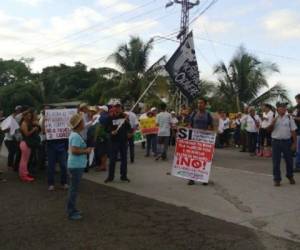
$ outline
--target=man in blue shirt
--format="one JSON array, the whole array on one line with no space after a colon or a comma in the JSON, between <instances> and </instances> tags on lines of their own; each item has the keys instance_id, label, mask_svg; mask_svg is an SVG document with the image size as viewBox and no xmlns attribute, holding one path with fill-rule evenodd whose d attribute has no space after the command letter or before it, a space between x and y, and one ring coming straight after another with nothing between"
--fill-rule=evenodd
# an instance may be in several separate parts
<instances>
[{"instance_id":1,"label":"man in blue shirt","mask_svg":"<svg viewBox=\"0 0 300 250\"><path fill-rule=\"evenodd\" d=\"M194 111L191 115L190 120L190 125L192 128L204 130L213 130L213 119L211 115L206 109L207 104L207 100L204 98L199 98L198 103L198 110ZM196 183L192 180L191 179L188 183L188 185L193 185Z\"/></svg>"}]
</instances>

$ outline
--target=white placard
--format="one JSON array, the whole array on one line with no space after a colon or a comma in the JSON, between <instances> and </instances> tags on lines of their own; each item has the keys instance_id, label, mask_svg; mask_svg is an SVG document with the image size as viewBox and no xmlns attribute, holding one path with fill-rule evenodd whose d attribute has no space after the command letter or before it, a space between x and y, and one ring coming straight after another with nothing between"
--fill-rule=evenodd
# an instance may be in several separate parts
<instances>
[{"instance_id":1,"label":"white placard","mask_svg":"<svg viewBox=\"0 0 300 250\"><path fill-rule=\"evenodd\" d=\"M68 138L70 134L71 130L69 124L70 119L73 115L77 113L77 109L54 109L50 110L45 110L45 126L46 138L47 140L64 139Z\"/></svg>"}]
</instances>

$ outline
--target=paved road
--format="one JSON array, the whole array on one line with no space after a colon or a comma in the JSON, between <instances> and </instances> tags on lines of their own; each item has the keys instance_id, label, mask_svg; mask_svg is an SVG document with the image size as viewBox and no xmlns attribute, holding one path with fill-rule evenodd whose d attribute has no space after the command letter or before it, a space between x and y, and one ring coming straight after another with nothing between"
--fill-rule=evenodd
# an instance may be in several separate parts
<instances>
[{"instance_id":1,"label":"paved road","mask_svg":"<svg viewBox=\"0 0 300 250\"><path fill-rule=\"evenodd\" d=\"M151 158L144 158L142 152L138 147L136 164L129 164L129 176L133 181L129 184L120 183L118 179L108 186L102 185L107 173L96 173L92 171L85 176L79 203L85 214L84 220L76 224L67 220L64 213L66 194L62 191L51 193L46 191L46 181L42 178L32 184L20 183L14 173L6 173L8 183L0 183L0 249L156 249L300 249L300 244L295 242L300 240L300 212L299 185L291 186L286 183L279 189L272 187L272 179L270 175L271 165L269 160L255 158L230 150L217 151L212 176L212 183L208 186L197 185L191 187L186 185L186 181L165 174L170 170L171 161L157 163ZM283 237L294 241L282 239Z\"/></svg>"},{"instance_id":2,"label":"paved road","mask_svg":"<svg viewBox=\"0 0 300 250\"><path fill-rule=\"evenodd\" d=\"M243 250L278 249L300 249L300 244L293 242L276 238L264 233L197 213L183 207L179 207L156 201L84 180L82 184L79 202L79 207L84 213L83 221L73 222L68 220L64 212L66 192L61 190L51 193L46 191L45 180L41 177L35 183L29 184L20 183L13 172L5 175L9 179L8 183L0 183L0 250L8 250L73 249L92 250L96 249L111 250L140 250L147 249L171 250L228 249L232 250L239 249Z\"/></svg>"},{"instance_id":3,"label":"paved road","mask_svg":"<svg viewBox=\"0 0 300 250\"><path fill-rule=\"evenodd\" d=\"M270 159L263 159L255 157L251 157L247 154L238 152L237 150L217 150L215 157L210 186L197 185L192 187L186 185L186 181L166 174L171 168L171 159L167 162L155 162L153 158L145 158L138 147L137 159L135 164L129 166L129 176L132 180L131 185L122 185L117 182L109 185L115 188L178 206L184 206L197 212L234 223L263 231L273 235L289 239L300 242L300 198L299 194L300 184L292 186L284 178L281 188L274 188L271 173L271 163ZM107 173L98 173L92 172L84 177L102 185ZM300 182L300 177L295 179Z\"/></svg>"}]
</instances>

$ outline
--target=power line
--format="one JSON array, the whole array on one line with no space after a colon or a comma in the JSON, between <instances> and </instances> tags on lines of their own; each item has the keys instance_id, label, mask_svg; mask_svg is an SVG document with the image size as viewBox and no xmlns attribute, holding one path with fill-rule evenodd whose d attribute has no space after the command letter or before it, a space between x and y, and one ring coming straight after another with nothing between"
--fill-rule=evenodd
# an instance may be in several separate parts
<instances>
[{"instance_id":1,"label":"power line","mask_svg":"<svg viewBox=\"0 0 300 250\"><path fill-rule=\"evenodd\" d=\"M257 53L262 54L273 57L281 58L283 59L296 61L300 61L300 58L291 57L277 54L274 54L260 50L254 49L249 49L252 51ZM202 40L202 41L211 42L222 45L222 46L229 47L237 49L241 47L240 46L218 41L205 38L199 37L196 36L195 39Z\"/></svg>"},{"instance_id":2,"label":"power line","mask_svg":"<svg viewBox=\"0 0 300 250\"><path fill-rule=\"evenodd\" d=\"M79 45L72 48L72 50L88 46L97 42L98 42L100 38L102 40L100 41L113 37L118 34L121 34L128 31L132 29L131 27L128 28L121 31L121 32L119 31L110 35L105 36L84 44ZM178 12L174 12L168 15L164 15L154 19L151 20L155 21L161 20L163 19L173 15L177 13ZM39 59L35 60L39 62L47 59L52 58L60 54L61 53L56 53L53 55L49 56ZM135 28L143 25L145 24L140 24L135 27ZM150 12L147 13L150 14Z\"/></svg>"},{"instance_id":3,"label":"power line","mask_svg":"<svg viewBox=\"0 0 300 250\"><path fill-rule=\"evenodd\" d=\"M193 18L189 24L191 25L193 23L199 18L209 9L219 1L217 0L212 0L208 6L203 10L194 18Z\"/></svg>"},{"instance_id":4,"label":"power line","mask_svg":"<svg viewBox=\"0 0 300 250\"><path fill-rule=\"evenodd\" d=\"M52 48L60 45L67 42L65 40L83 33L93 29L101 27L100 25L105 25L103 24L110 23L111 25L111 21L127 15L133 12L143 8L151 4L157 0L152 0L131 10L127 12L120 15L117 15L112 17L104 23L103 22L99 22L88 27L73 33L66 36L62 38L56 40L46 45L44 48ZM36 50L40 50L40 48L34 48L36 49L32 49L19 55L16 56L20 57L25 56L25 54L29 53ZM104 9L107 9L111 7L116 4L113 4ZM61 42L59 41L64 41L62 42L57 44L57 42ZM129 20L124 20L127 21Z\"/></svg>"}]
</instances>

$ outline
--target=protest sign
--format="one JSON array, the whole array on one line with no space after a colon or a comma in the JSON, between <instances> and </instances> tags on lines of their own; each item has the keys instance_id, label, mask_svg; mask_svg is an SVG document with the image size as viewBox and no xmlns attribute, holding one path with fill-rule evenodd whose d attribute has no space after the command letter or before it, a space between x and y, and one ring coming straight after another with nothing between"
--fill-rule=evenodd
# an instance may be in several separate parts
<instances>
[{"instance_id":1,"label":"protest sign","mask_svg":"<svg viewBox=\"0 0 300 250\"><path fill-rule=\"evenodd\" d=\"M150 117L141 119L140 120L139 124L140 128L140 129L143 135L152 134L157 134L158 132L158 128L156 124L156 118L154 117Z\"/></svg>"},{"instance_id":2,"label":"protest sign","mask_svg":"<svg viewBox=\"0 0 300 250\"><path fill-rule=\"evenodd\" d=\"M135 144L140 143L145 141L145 137L144 139L143 135L140 130L139 130L135 131L135 132L133 136L134 136L134 142Z\"/></svg>"},{"instance_id":3,"label":"protest sign","mask_svg":"<svg viewBox=\"0 0 300 250\"><path fill-rule=\"evenodd\" d=\"M45 113L45 126L46 138L47 140L62 139L68 138L71 131L69 124L70 119L73 115L77 113L77 109L55 109L51 110L46 110Z\"/></svg>"},{"instance_id":4,"label":"protest sign","mask_svg":"<svg viewBox=\"0 0 300 250\"><path fill-rule=\"evenodd\" d=\"M191 180L208 183L211 169L213 156L215 148L216 135L214 132L188 128L179 128L177 133L176 146L172 170L172 175L186 179Z\"/></svg>"}]
</instances>

